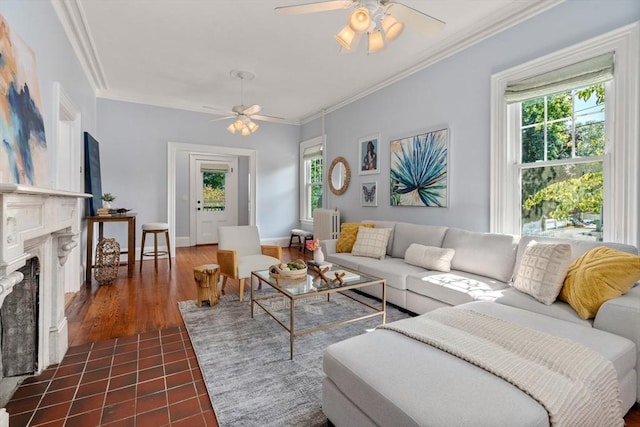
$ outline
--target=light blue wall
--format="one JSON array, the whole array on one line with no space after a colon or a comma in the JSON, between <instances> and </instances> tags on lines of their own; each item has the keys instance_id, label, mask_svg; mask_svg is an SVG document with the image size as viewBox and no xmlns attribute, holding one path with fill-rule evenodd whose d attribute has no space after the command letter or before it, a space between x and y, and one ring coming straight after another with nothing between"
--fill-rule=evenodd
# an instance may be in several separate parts
<instances>
[{"instance_id":1,"label":"light blue wall","mask_svg":"<svg viewBox=\"0 0 640 427\"><path fill-rule=\"evenodd\" d=\"M299 126L261 123L259 131L253 135L245 137L228 133L225 122L211 123L211 115L145 105L101 99L97 103L99 135L103 190L117 195L117 206L131 208L138 212L137 223L142 224L148 222L167 222L167 143L171 142L253 149L257 150L257 222L263 238L272 238L288 236L291 226L297 222L297 199ZM188 209L179 208L178 215L188 215ZM181 226L180 232L188 236L188 231ZM184 226L184 217L176 219ZM124 236L124 230L113 237ZM182 190L177 189L178 199ZM138 229L138 240L142 233Z\"/></svg>"},{"instance_id":2,"label":"light blue wall","mask_svg":"<svg viewBox=\"0 0 640 427\"><path fill-rule=\"evenodd\" d=\"M367 219L389 219L428 224L453 226L479 231L489 231L490 183L490 79L492 74L577 43L640 19L640 0L568 0L552 9L469 48L409 77L325 116L325 125L327 140L327 163L337 156L343 156L349 160L352 171L352 181L347 191L339 197L329 193L327 197L327 207L340 209L344 221L356 221ZM450 129L449 208L389 207L389 141L439 127L446 126ZM382 135L378 158L383 171L378 175L358 176L358 139L378 131ZM360 207L360 183L378 181L378 207ZM304 140L321 134L321 118L302 126L301 134Z\"/></svg>"},{"instance_id":3,"label":"light blue wall","mask_svg":"<svg viewBox=\"0 0 640 427\"><path fill-rule=\"evenodd\" d=\"M90 85L61 25L49 1L1 0L0 5L0 12L11 27L26 43L34 52L41 97L43 119L44 119L49 162L50 188L55 182L56 137L53 133L53 115L54 107L53 90L54 82L59 82L81 113L81 125L83 131L94 132L96 124L95 98L93 90Z\"/></svg>"}]
</instances>

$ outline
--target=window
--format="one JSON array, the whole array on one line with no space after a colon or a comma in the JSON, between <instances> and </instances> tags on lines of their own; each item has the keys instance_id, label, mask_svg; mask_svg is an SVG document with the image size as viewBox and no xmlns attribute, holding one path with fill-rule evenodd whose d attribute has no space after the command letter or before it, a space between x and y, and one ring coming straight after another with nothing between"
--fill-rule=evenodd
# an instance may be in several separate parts
<instances>
[{"instance_id":1,"label":"window","mask_svg":"<svg viewBox=\"0 0 640 427\"><path fill-rule=\"evenodd\" d=\"M639 24L634 24L492 76L491 183L491 232L540 235L638 244L638 129L636 125L639 108L638 75Z\"/></svg>"},{"instance_id":2,"label":"window","mask_svg":"<svg viewBox=\"0 0 640 427\"><path fill-rule=\"evenodd\" d=\"M323 188L324 169L323 165L324 161L324 137L319 137L301 143L300 154L300 176L301 180L300 187L300 218L302 222L312 223L313 219L313 213L316 208L322 208L323 202L324 186Z\"/></svg>"},{"instance_id":3,"label":"window","mask_svg":"<svg viewBox=\"0 0 640 427\"><path fill-rule=\"evenodd\" d=\"M521 226L519 234L547 236L602 241L603 183L603 165L605 158L606 99L604 82L531 99L517 103L508 110L509 119L519 130L513 142L521 152L520 161L516 166L520 180Z\"/></svg>"},{"instance_id":4,"label":"window","mask_svg":"<svg viewBox=\"0 0 640 427\"><path fill-rule=\"evenodd\" d=\"M203 192L202 198L203 202L203 211L225 211L225 195L226 173L220 172L202 171L203 186L202 184Z\"/></svg>"}]
</instances>

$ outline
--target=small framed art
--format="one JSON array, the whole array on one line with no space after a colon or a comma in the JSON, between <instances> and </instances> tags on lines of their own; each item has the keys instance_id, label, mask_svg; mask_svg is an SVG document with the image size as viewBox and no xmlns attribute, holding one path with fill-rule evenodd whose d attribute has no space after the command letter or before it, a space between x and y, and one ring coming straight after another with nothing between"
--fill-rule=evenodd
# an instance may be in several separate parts
<instances>
[{"instance_id":1,"label":"small framed art","mask_svg":"<svg viewBox=\"0 0 640 427\"><path fill-rule=\"evenodd\" d=\"M378 154L380 138L380 134L373 134L359 140L359 166L358 170L360 175L376 174L380 173L379 155Z\"/></svg>"},{"instance_id":2,"label":"small framed art","mask_svg":"<svg viewBox=\"0 0 640 427\"><path fill-rule=\"evenodd\" d=\"M374 207L378 205L377 200L377 182L367 182L361 184L361 206L367 206Z\"/></svg>"}]
</instances>

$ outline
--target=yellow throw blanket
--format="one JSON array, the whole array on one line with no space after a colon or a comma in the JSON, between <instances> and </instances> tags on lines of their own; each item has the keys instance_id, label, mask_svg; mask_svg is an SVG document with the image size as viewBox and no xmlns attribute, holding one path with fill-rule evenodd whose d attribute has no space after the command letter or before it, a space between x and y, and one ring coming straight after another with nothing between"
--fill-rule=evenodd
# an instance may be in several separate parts
<instances>
[{"instance_id":1,"label":"yellow throw blanket","mask_svg":"<svg viewBox=\"0 0 640 427\"><path fill-rule=\"evenodd\" d=\"M624 426L617 376L612 363L596 352L578 343L518 325L505 320L491 317L469 309L451 308L441 308L424 315L379 326L378 328L395 331L456 356L485 370L509 382L532 397L547 410L551 426L620 426Z\"/></svg>"}]
</instances>

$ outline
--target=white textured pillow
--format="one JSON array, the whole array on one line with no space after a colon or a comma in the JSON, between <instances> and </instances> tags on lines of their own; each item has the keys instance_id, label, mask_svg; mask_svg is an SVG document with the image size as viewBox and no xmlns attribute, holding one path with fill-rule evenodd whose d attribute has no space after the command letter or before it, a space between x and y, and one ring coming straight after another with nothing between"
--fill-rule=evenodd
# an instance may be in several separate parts
<instances>
[{"instance_id":1,"label":"white textured pillow","mask_svg":"<svg viewBox=\"0 0 640 427\"><path fill-rule=\"evenodd\" d=\"M404 260L406 263L426 268L426 269L446 272L450 272L451 262L455 254L455 250L451 248L442 248L431 246L426 246L414 243L407 248L405 253Z\"/></svg>"},{"instance_id":2,"label":"white textured pillow","mask_svg":"<svg viewBox=\"0 0 640 427\"><path fill-rule=\"evenodd\" d=\"M357 237L351 252L352 255L363 256L382 259L386 253L386 246L392 230L391 228L373 228L359 227Z\"/></svg>"},{"instance_id":3,"label":"white textured pillow","mask_svg":"<svg viewBox=\"0 0 640 427\"><path fill-rule=\"evenodd\" d=\"M556 299L560 292L571 262L571 245L563 243L539 243L532 240L527 246L521 260L516 277L513 283L513 287L532 296L546 305L551 305Z\"/></svg>"}]
</instances>

